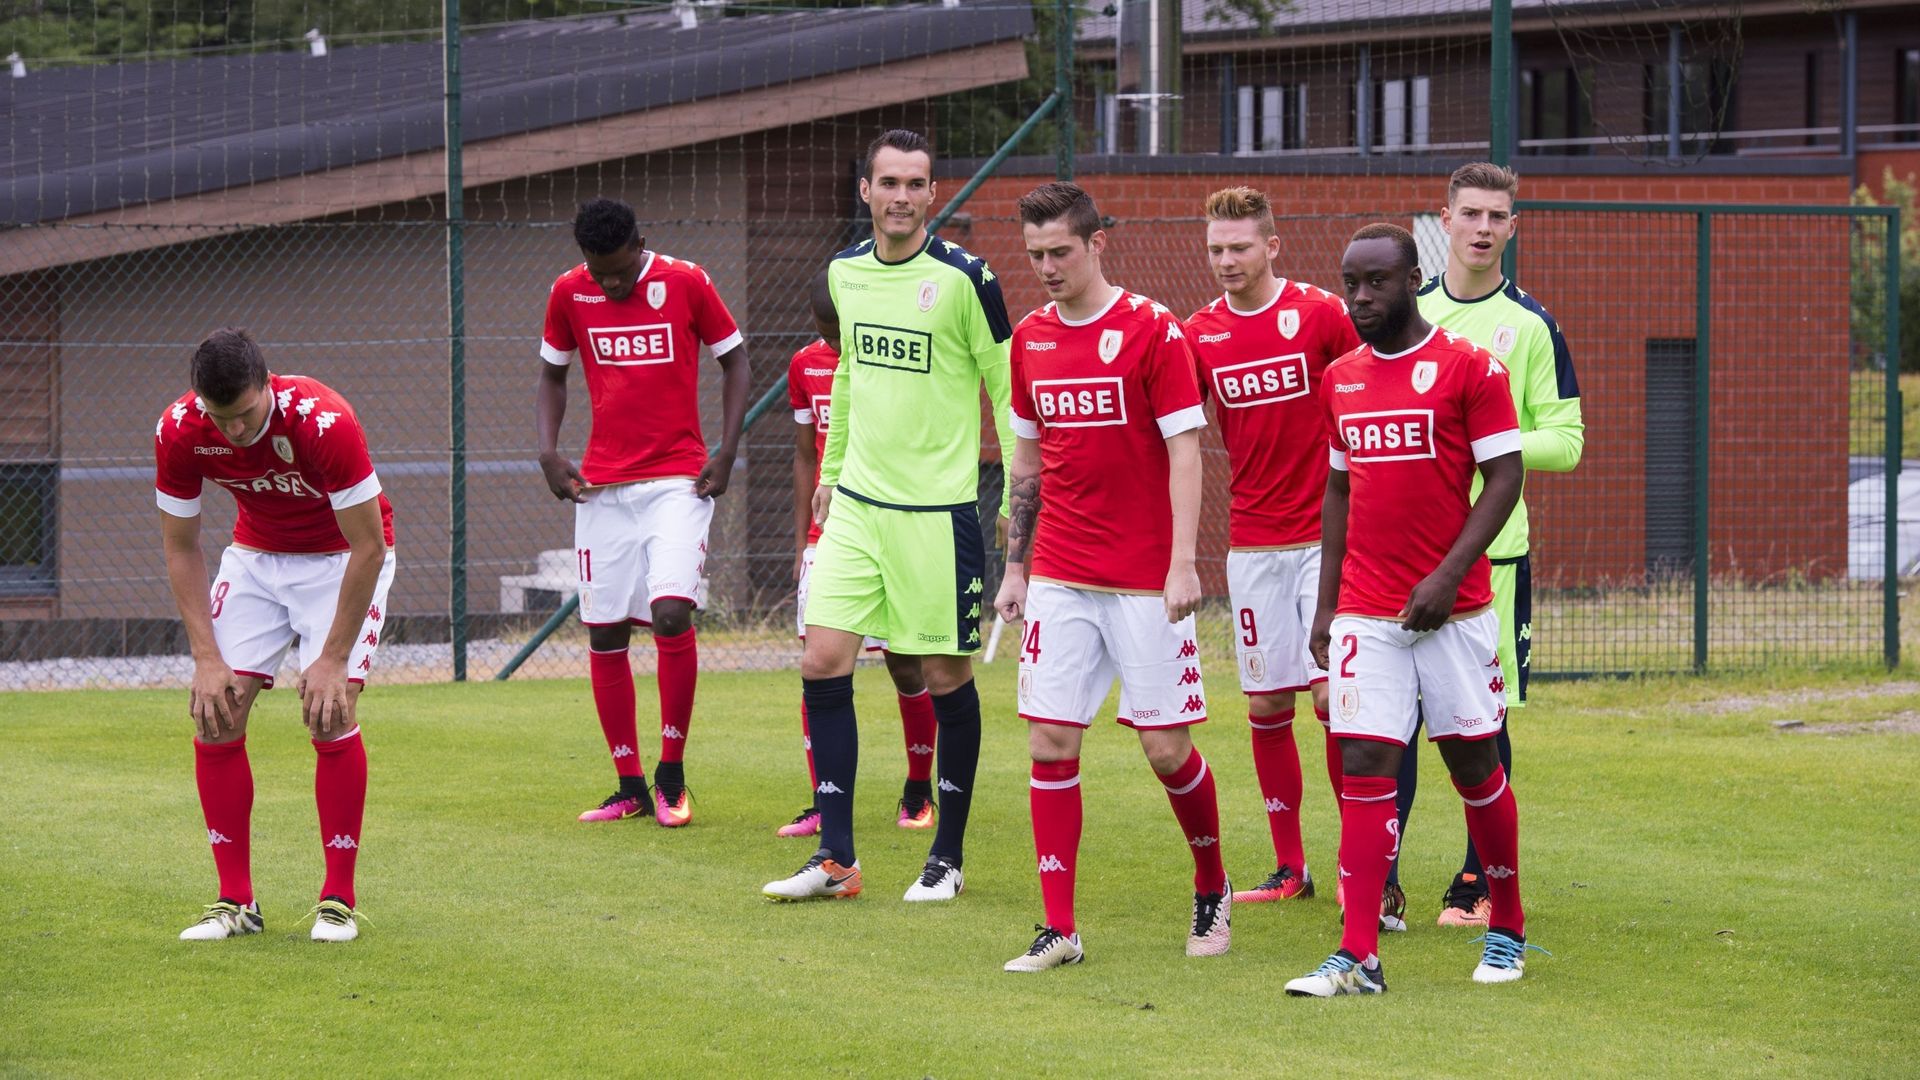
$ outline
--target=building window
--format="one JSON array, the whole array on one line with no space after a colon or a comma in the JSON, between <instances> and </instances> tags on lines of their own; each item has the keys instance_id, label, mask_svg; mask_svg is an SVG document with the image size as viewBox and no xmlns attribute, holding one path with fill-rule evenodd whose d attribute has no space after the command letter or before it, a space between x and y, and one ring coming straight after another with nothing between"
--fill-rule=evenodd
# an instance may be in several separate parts
<instances>
[{"instance_id":1,"label":"building window","mask_svg":"<svg viewBox=\"0 0 1920 1080\"><path fill-rule=\"evenodd\" d=\"M1803 129L1813 129L1820 126L1820 119L1818 90L1819 84L1819 53L1810 51L1805 54L1804 63L1804 88ZM1818 144L1819 137L1810 131L1803 139L1804 144L1810 146Z\"/></svg>"},{"instance_id":2,"label":"building window","mask_svg":"<svg viewBox=\"0 0 1920 1080\"><path fill-rule=\"evenodd\" d=\"M1681 153L1734 153L1735 145L1721 136L1733 123L1731 90L1733 71L1729 64L1718 60L1696 60L1681 65L1680 110ZM1668 68L1664 63L1645 66L1643 105L1643 131L1650 136L1670 136ZM1661 145L1651 145L1650 153L1663 153Z\"/></svg>"},{"instance_id":3,"label":"building window","mask_svg":"<svg viewBox=\"0 0 1920 1080\"><path fill-rule=\"evenodd\" d=\"M1277 86L1242 86L1237 88L1235 106L1236 133L1235 148L1239 154L1267 153L1302 148L1306 145L1306 115L1307 88L1305 83Z\"/></svg>"},{"instance_id":4,"label":"building window","mask_svg":"<svg viewBox=\"0 0 1920 1080\"><path fill-rule=\"evenodd\" d=\"M1900 126L1893 139L1900 142L1920 142L1920 49L1905 49L1896 52L1896 78L1895 83L1896 115L1895 122Z\"/></svg>"},{"instance_id":5,"label":"building window","mask_svg":"<svg viewBox=\"0 0 1920 1080\"><path fill-rule=\"evenodd\" d=\"M1431 144L1430 129L1431 114L1430 101L1431 83L1427 76L1381 80L1372 83L1370 119L1366 148L1377 148L1387 151L1402 151L1425 148ZM1360 146L1359 117L1356 111L1352 133L1354 145ZM1356 98L1360 91L1355 85Z\"/></svg>"},{"instance_id":6,"label":"building window","mask_svg":"<svg viewBox=\"0 0 1920 1080\"><path fill-rule=\"evenodd\" d=\"M1590 102L1593 85L1593 71L1570 68L1521 70L1518 100L1518 119L1522 153L1582 155L1591 153L1591 145L1577 140L1590 139L1593 133Z\"/></svg>"},{"instance_id":7,"label":"building window","mask_svg":"<svg viewBox=\"0 0 1920 1080\"><path fill-rule=\"evenodd\" d=\"M57 594L55 548L57 535L56 502L58 466L53 463L0 463L0 596L49 596Z\"/></svg>"}]
</instances>

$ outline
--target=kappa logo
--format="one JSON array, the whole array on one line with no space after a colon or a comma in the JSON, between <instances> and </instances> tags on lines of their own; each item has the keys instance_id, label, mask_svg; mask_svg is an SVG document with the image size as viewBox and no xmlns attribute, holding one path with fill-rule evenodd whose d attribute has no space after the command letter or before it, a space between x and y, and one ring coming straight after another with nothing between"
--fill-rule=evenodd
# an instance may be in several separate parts
<instances>
[{"instance_id":1,"label":"kappa logo","mask_svg":"<svg viewBox=\"0 0 1920 1080\"><path fill-rule=\"evenodd\" d=\"M379 622L382 618L382 614L377 604L369 607L367 615L367 619L374 622Z\"/></svg>"},{"instance_id":2,"label":"kappa logo","mask_svg":"<svg viewBox=\"0 0 1920 1080\"><path fill-rule=\"evenodd\" d=\"M1298 333L1300 326L1300 318L1298 309L1284 308L1277 314L1277 328L1283 337L1290 340Z\"/></svg>"},{"instance_id":3,"label":"kappa logo","mask_svg":"<svg viewBox=\"0 0 1920 1080\"><path fill-rule=\"evenodd\" d=\"M276 435L270 441L276 454L286 463L291 464L294 459L294 453L289 437Z\"/></svg>"},{"instance_id":4,"label":"kappa logo","mask_svg":"<svg viewBox=\"0 0 1920 1080\"><path fill-rule=\"evenodd\" d=\"M1186 638L1177 653L1177 657L1183 659L1191 658L1197 656L1197 646L1194 640Z\"/></svg>"},{"instance_id":5,"label":"kappa logo","mask_svg":"<svg viewBox=\"0 0 1920 1080\"><path fill-rule=\"evenodd\" d=\"M942 792L961 793L965 790L955 785L950 781L943 777L939 780L938 790Z\"/></svg>"},{"instance_id":6,"label":"kappa logo","mask_svg":"<svg viewBox=\"0 0 1920 1080\"><path fill-rule=\"evenodd\" d=\"M1432 388L1437 378L1437 364L1433 361L1422 360L1416 362L1412 367L1411 383L1414 390L1422 395Z\"/></svg>"},{"instance_id":7,"label":"kappa logo","mask_svg":"<svg viewBox=\"0 0 1920 1080\"><path fill-rule=\"evenodd\" d=\"M921 756L926 756L934 753L934 748L925 744L911 744L906 750L911 754Z\"/></svg>"},{"instance_id":8,"label":"kappa logo","mask_svg":"<svg viewBox=\"0 0 1920 1080\"><path fill-rule=\"evenodd\" d=\"M359 846L354 837L342 834L337 834L326 843L325 847L333 849L350 850L356 850Z\"/></svg>"},{"instance_id":9,"label":"kappa logo","mask_svg":"<svg viewBox=\"0 0 1920 1080\"><path fill-rule=\"evenodd\" d=\"M1489 362L1486 374L1489 377L1499 374L1507 374L1507 370L1503 366L1500 361L1489 354L1488 358Z\"/></svg>"},{"instance_id":10,"label":"kappa logo","mask_svg":"<svg viewBox=\"0 0 1920 1080\"><path fill-rule=\"evenodd\" d=\"M231 448L223 446L194 446L194 453L197 455L230 455L234 452Z\"/></svg>"},{"instance_id":11,"label":"kappa logo","mask_svg":"<svg viewBox=\"0 0 1920 1080\"><path fill-rule=\"evenodd\" d=\"M1400 826L1397 818L1389 818L1384 825L1392 840L1392 848L1387 857L1390 862L1398 857L1400 845Z\"/></svg>"},{"instance_id":12,"label":"kappa logo","mask_svg":"<svg viewBox=\"0 0 1920 1080\"><path fill-rule=\"evenodd\" d=\"M584 294L576 292L571 295L574 302L588 304L597 304L607 302L607 297L603 295L594 295Z\"/></svg>"},{"instance_id":13,"label":"kappa logo","mask_svg":"<svg viewBox=\"0 0 1920 1080\"><path fill-rule=\"evenodd\" d=\"M803 748L809 751L813 750L810 737L803 736Z\"/></svg>"},{"instance_id":14,"label":"kappa logo","mask_svg":"<svg viewBox=\"0 0 1920 1080\"><path fill-rule=\"evenodd\" d=\"M1169 322L1168 329L1165 341L1170 342L1184 339L1184 335L1178 323L1176 322Z\"/></svg>"},{"instance_id":15,"label":"kappa logo","mask_svg":"<svg viewBox=\"0 0 1920 1080\"><path fill-rule=\"evenodd\" d=\"M1124 341L1124 333L1120 330L1111 328L1102 331L1097 347L1098 355L1103 363L1111 364L1118 356Z\"/></svg>"},{"instance_id":16,"label":"kappa logo","mask_svg":"<svg viewBox=\"0 0 1920 1080\"><path fill-rule=\"evenodd\" d=\"M304 419L308 417L316 406L316 400L310 397L299 400L294 409L295 413L301 418Z\"/></svg>"},{"instance_id":17,"label":"kappa logo","mask_svg":"<svg viewBox=\"0 0 1920 1080\"><path fill-rule=\"evenodd\" d=\"M276 391L276 408L283 413L291 407L295 388L287 387Z\"/></svg>"},{"instance_id":18,"label":"kappa logo","mask_svg":"<svg viewBox=\"0 0 1920 1080\"><path fill-rule=\"evenodd\" d=\"M1335 383L1334 390L1335 394L1350 393L1355 393L1363 391L1366 387L1364 382L1356 383Z\"/></svg>"},{"instance_id":19,"label":"kappa logo","mask_svg":"<svg viewBox=\"0 0 1920 1080\"><path fill-rule=\"evenodd\" d=\"M1517 871L1511 867L1503 866L1491 866L1485 868L1485 873L1491 878L1502 880L1515 876Z\"/></svg>"},{"instance_id":20,"label":"kappa logo","mask_svg":"<svg viewBox=\"0 0 1920 1080\"><path fill-rule=\"evenodd\" d=\"M846 794L845 791L829 780L822 780L816 788L816 794Z\"/></svg>"},{"instance_id":21,"label":"kappa logo","mask_svg":"<svg viewBox=\"0 0 1920 1080\"><path fill-rule=\"evenodd\" d=\"M667 739L684 741L686 737L684 732L675 726L671 725L664 725L661 730L662 738Z\"/></svg>"},{"instance_id":22,"label":"kappa logo","mask_svg":"<svg viewBox=\"0 0 1920 1080\"><path fill-rule=\"evenodd\" d=\"M1063 861L1055 854L1047 854L1038 859L1038 869L1040 873L1053 872L1065 872L1067 868Z\"/></svg>"},{"instance_id":23,"label":"kappa logo","mask_svg":"<svg viewBox=\"0 0 1920 1080\"><path fill-rule=\"evenodd\" d=\"M1216 334L1200 334L1196 339L1199 344L1211 344L1226 341L1230 339L1232 335L1231 331L1227 331Z\"/></svg>"},{"instance_id":24,"label":"kappa logo","mask_svg":"<svg viewBox=\"0 0 1920 1080\"><path fill-rule=\"evenodd\" d=\"M1052 351L1057 349L1059 343L1052 341L1035 341L1029 340L1024 343L1024 347L1026 351Z\"/></svg>"},{"instance_id":25,"label":"kappa logo","mask_svg":"<svg viewBox=\"0 0 1920 1080\"><path fill-rule=\"evenodd\" d=\"M1218 842L1216 837L1208 835L1193 837L1189 839L1190 846L1202 849L1216 845Z\"/></svg>"},{"instance_id":26,"label":"kappa logo","mask_svg":"<svg viewBox=\"0 0 1920 1080\"><path fill-rule=\"evenodd\" d=\"M170 414L178 427L183 421L187 413L187 406L183 403L177 403L171 407Z\"/></svg>"},{"instance_id":27,"label":"kappa logo","mask_svg":"<svg viewBox=\"0 0 1920 1080\"><path fill-rule=\"evenodd\" d=\"M969 594L977 594L983 592L983 583L982 579L978 577L974 577L969 582L964 591Z\"/></svg>"},{"instance_id":28,"label":"kappa logo","mask_svg":"<svg viewBox=\"0 0 1920 1080\"><path fill-rule=\"evenodd\" d=\"M626 744L622 744L614 748L612 752L612 757L617 760L626 757L636 756L636 752L634 748Z\"/></svg>"},{"instance_id":29,"label":"kappa logo","mask_svg":"<svg viewBox=\"0 0 1920 1080\"><path fill-rule=\"evenodd\" d=\"M1301 398L1311 393L1305 353L1284 355L1216 368L1212 373L1215 389L1222 405L1229 408L1240 408Z\"/></svg>"},{"instance_id":30,"label":"kappa logo","mask_svg":"<svg viewBox=\"0 0 1920 1080\"><path fill-rule=\"evenodd\" d=\"M1194 714L1204 712L1205 706L1203 698L1198 695L1190 695L1180 710L1182 714Z\"/></svg>"},{"instance_id":31,"label":"kappa logo","mask_svg":"<svg viewBox=\"0 0 1920 1080\"><path fill-rule=\"evenodd\" d=\"M1187 667L1176 681L1176 685L1192 685L1201 682L1201 678L1200 673L1197 667Z\"/></svg>"},{"instance_id":32,"label":"kappa logo","mask_svg":"<svg viewBox=\"0 0 1920 1080\"><path fill-rule=\"evenodd\" d=\"M1280 799L1276 798L1268 798L1265 800L1266 812L1271 813L1277 813L1287 812L1292 809Z\"/></svg>"},{"instance_id":33,"label":"kappa logo","mask_svg":"<svg viewBox=\"0 0 1920 1080\"><path fill-rule=\"evenodd\" d=\"M209 827L208 832L208 841L211 845L215 845L232 842L229 838L215 829Z\"/></svg>"},{"instance_id":34,"label":"kappa logo","mask_svg":"<svg viewBox=\"0 0 1920 1080\"><path fill-rule=\"evenodd\" d=\"M369 630L361 642L370 647L378 646L378 636L376 632Z\"/></svg>"},{"instance_id":35,"label":"kappa logo","mask_svg":"<svg viewBox=\"0 0 1920 1080\"><path fill-rule=\"evenodd\" d=\"M315 421L318 433L324 434L342 414L334 411L327 411L319 414Z\"/></svg>"}]
</instances>

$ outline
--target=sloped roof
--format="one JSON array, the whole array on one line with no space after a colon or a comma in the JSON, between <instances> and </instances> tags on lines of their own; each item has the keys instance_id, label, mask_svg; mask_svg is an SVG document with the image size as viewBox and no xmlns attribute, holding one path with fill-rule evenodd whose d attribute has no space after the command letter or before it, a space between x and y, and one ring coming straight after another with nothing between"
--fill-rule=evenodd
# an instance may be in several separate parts
<instances>
[{"instance_id":1,"label":"sloped roof","mask_svg":"<svg viewBox=\"0 0 1920 1080\"><path fill-rule=\"evenodd\" d=\"M1398 28L1420 23L1457 23L1474 19L1491 20L1490 0L1292 0L1275 13L1268 36L1284 36L1289 33ZM1727 0L1512 0L1514 16L1559 14L1640 13L1650 21L1663 21L1676 8L1728 8ZM1219 5L1205 0L1169 0L1180 4L1183 35L1206 39L1258 36L1258 23L1240 11L1219 11ZM1085 42L1113 42L1120 20L1120 5L1130 0L1117 0L1076 22L1076 39ZM1126 18L1144 18L1145 5L1134 0Z\"/></svg>"},{"instance_id":2,"label":"sloped roof","mask_svg":"<svg viewBox=\"0 0 1920 1080\"><path fill-rule=\"evenodd\" d=\"M35 70L0 91L0 222L38 222L203 193L442 148L443 46L434 41L338 46L319 59L303 50ZM534 21L462 36L462 141L474 142L780 85L1025 37L1033 31L1027 4L873 7L721 18L685 30L671 13Z\"/></svg>"}]
</instances>

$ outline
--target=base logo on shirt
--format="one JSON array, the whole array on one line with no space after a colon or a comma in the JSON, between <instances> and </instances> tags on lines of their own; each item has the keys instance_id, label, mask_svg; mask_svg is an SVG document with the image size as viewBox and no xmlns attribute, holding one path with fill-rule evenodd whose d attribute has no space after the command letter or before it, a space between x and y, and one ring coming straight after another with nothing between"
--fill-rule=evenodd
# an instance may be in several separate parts
<instances>
[{"instance_id":1,"label":"base logo on shirt","mask_svg":"<svg viewBox=\"0 0 1920 1080\"><path fill-rule=\"evenodd\" d=\"M1290 340L1298 333L1300 320L1298 309L1285 308L1278 312L1277 321L1277 327L1282 336Z\"/></svg>"},{"instance_id":2,"label":"base logo on shirt","mask_svg":"<svg viewBox=\"0 0 1920 1080\"><path fill-rule=\"evenodd\" d=\"M855 363L923 373L930 373L932 360L931 335L925 331L868 323L855 323L846 340L852 345L852 358Z\"/></svg>"},{"instance_id":3,"label":"base logo on shirt","mask_svg":"<svg viewBox=\"0 0 1920 1080\"><path fill-rule=\"evenodd\" d=\"M1212 372L1214 388L1221 405L1230 408L1240 408L1302 397L1310 393L1306 358L1304 352L1214 368Z\"/></svg>"},{"instance_id":4,"label":"base logo on shirt","mask_svg":"<svg viewBox=\"0 0 1920 1080\"><path fill-rule=\"evenodd\" d=\"M1517 328L1504 324L1497 327L1492 338L1492 351L1497 355L1503 358L1511 352L1517 342Z\"/></svg>"},{"instance_id":5,"label":"base logo on shirt","mask_svg":"<svg viewBox=\"0 0 1920 1080\"><path fill-rule=\"evenodd\" d=\"M1417 392L1424 394L1433 386L1437 378L1437 362L1422 360L1415 363L1413 367L1411 381L1413 389Z\"/></svg>"},{"instance_id":6,"label":"base logo on shirt","mask_svg":"<svg viewBox=\"0 0 1920 1080\"><path fill-rule=\"evenodd\" d=\"M1350 462L1380 462L1436 458L1433 436L1433 410L1391 410L1348 414L1337 417L1345 441Z\"/></svg>"},{"instance_id":7,"label":"base logo on shirt","mask_svg":"<svg viewBox=\"0 0 1920 1080\"><path fill-rule=\"evenodd\" d=\"M589 328L588 335L592 355L597 363L612 366L631 366L670 363L674 360L672 328L668 323L655 324Z\"/></svg>"},{"instance_id":8,"label":"base logo on shirt","mask_svg":"<svg viewBox=\"0 0 1920 1080\"><path fill-rule=\"evenodd\" d=\"M1103 363L1111 364L1118 357L1123 341L1123 332L1118 329L1107 329L1102 331L1098 346L1098 354Z\"/></svg>"},{"instance_id":9,"label":"base logo on shirt","mask_svg":"<svg viewBox=\"0 0 1920 1080\"><path fill-rule=\"evenodd\" d=\"M917 301L918 308L923 312L931 311L938 299L938 283L931 280L923 280L919 286Z\"/></svg>"},{"instance_id":10,"label":"base logo on shirt","mask_svg":"<svg viewBox=\"0 0 1920 1080\"><path fill-rule=\"evenodd\" d=\"M1068 428L1124 425L1127 421L1122 377L1090 377L1075 379L1037 380L1032 384L1032 399L1043 423L1050 427Z\"/></svg>"},{"instance_id":11,"label":"base logo on shirt","mask_svg":"<svg viewBox=\"0 0 1920 1080\"><path fill-rule=\"evenodd\" d=\"M274 451L285 462L291 464L294 460L294 453L289 437L276 435L271 440Z\"/></svg>"},{"instance_id":12,"label":"base logo on shirt","mask_svg":"<svg viewBox=\"0 0 1920 1080\"><path fill-rule=\"evenodd\" d=\"M655 281L648 284L646 292L646 299L649 305L657 310L662 308L666 300L667 291L665 281Z\"/></svg>"},{"instance_id":13,"label":"base logo on shirt","mask_svg":"<svg viewBox=\"0 0 1920 1080\"><path fill-rule=\"evenodd\" d=\"M1357 716L1359 705L1359 698L1357 688L1348 683L1340 688L1337 704L1338 709L1342 719L1350 722Z\"/></svg>"}]
</instances>

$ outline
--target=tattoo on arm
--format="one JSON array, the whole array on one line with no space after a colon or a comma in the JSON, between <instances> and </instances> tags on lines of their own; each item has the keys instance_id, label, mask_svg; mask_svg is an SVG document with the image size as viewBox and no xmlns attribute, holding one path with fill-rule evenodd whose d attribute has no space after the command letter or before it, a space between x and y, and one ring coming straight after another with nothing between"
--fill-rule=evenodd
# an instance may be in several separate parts
<instances>
[{"instance_id":1,"label":"tattoo on arm","mask_svg":"<svg viewBox=\"0 0 1920 1080\"><path fill-rule=\"evenodd\" d=\"M1015 479L1011 490L1007 536L1007 558L1009 562L1025 563L1029 556L1040 506L1041 477L1037 474L1028 477Z\"/></svg>"}]
</instances>

